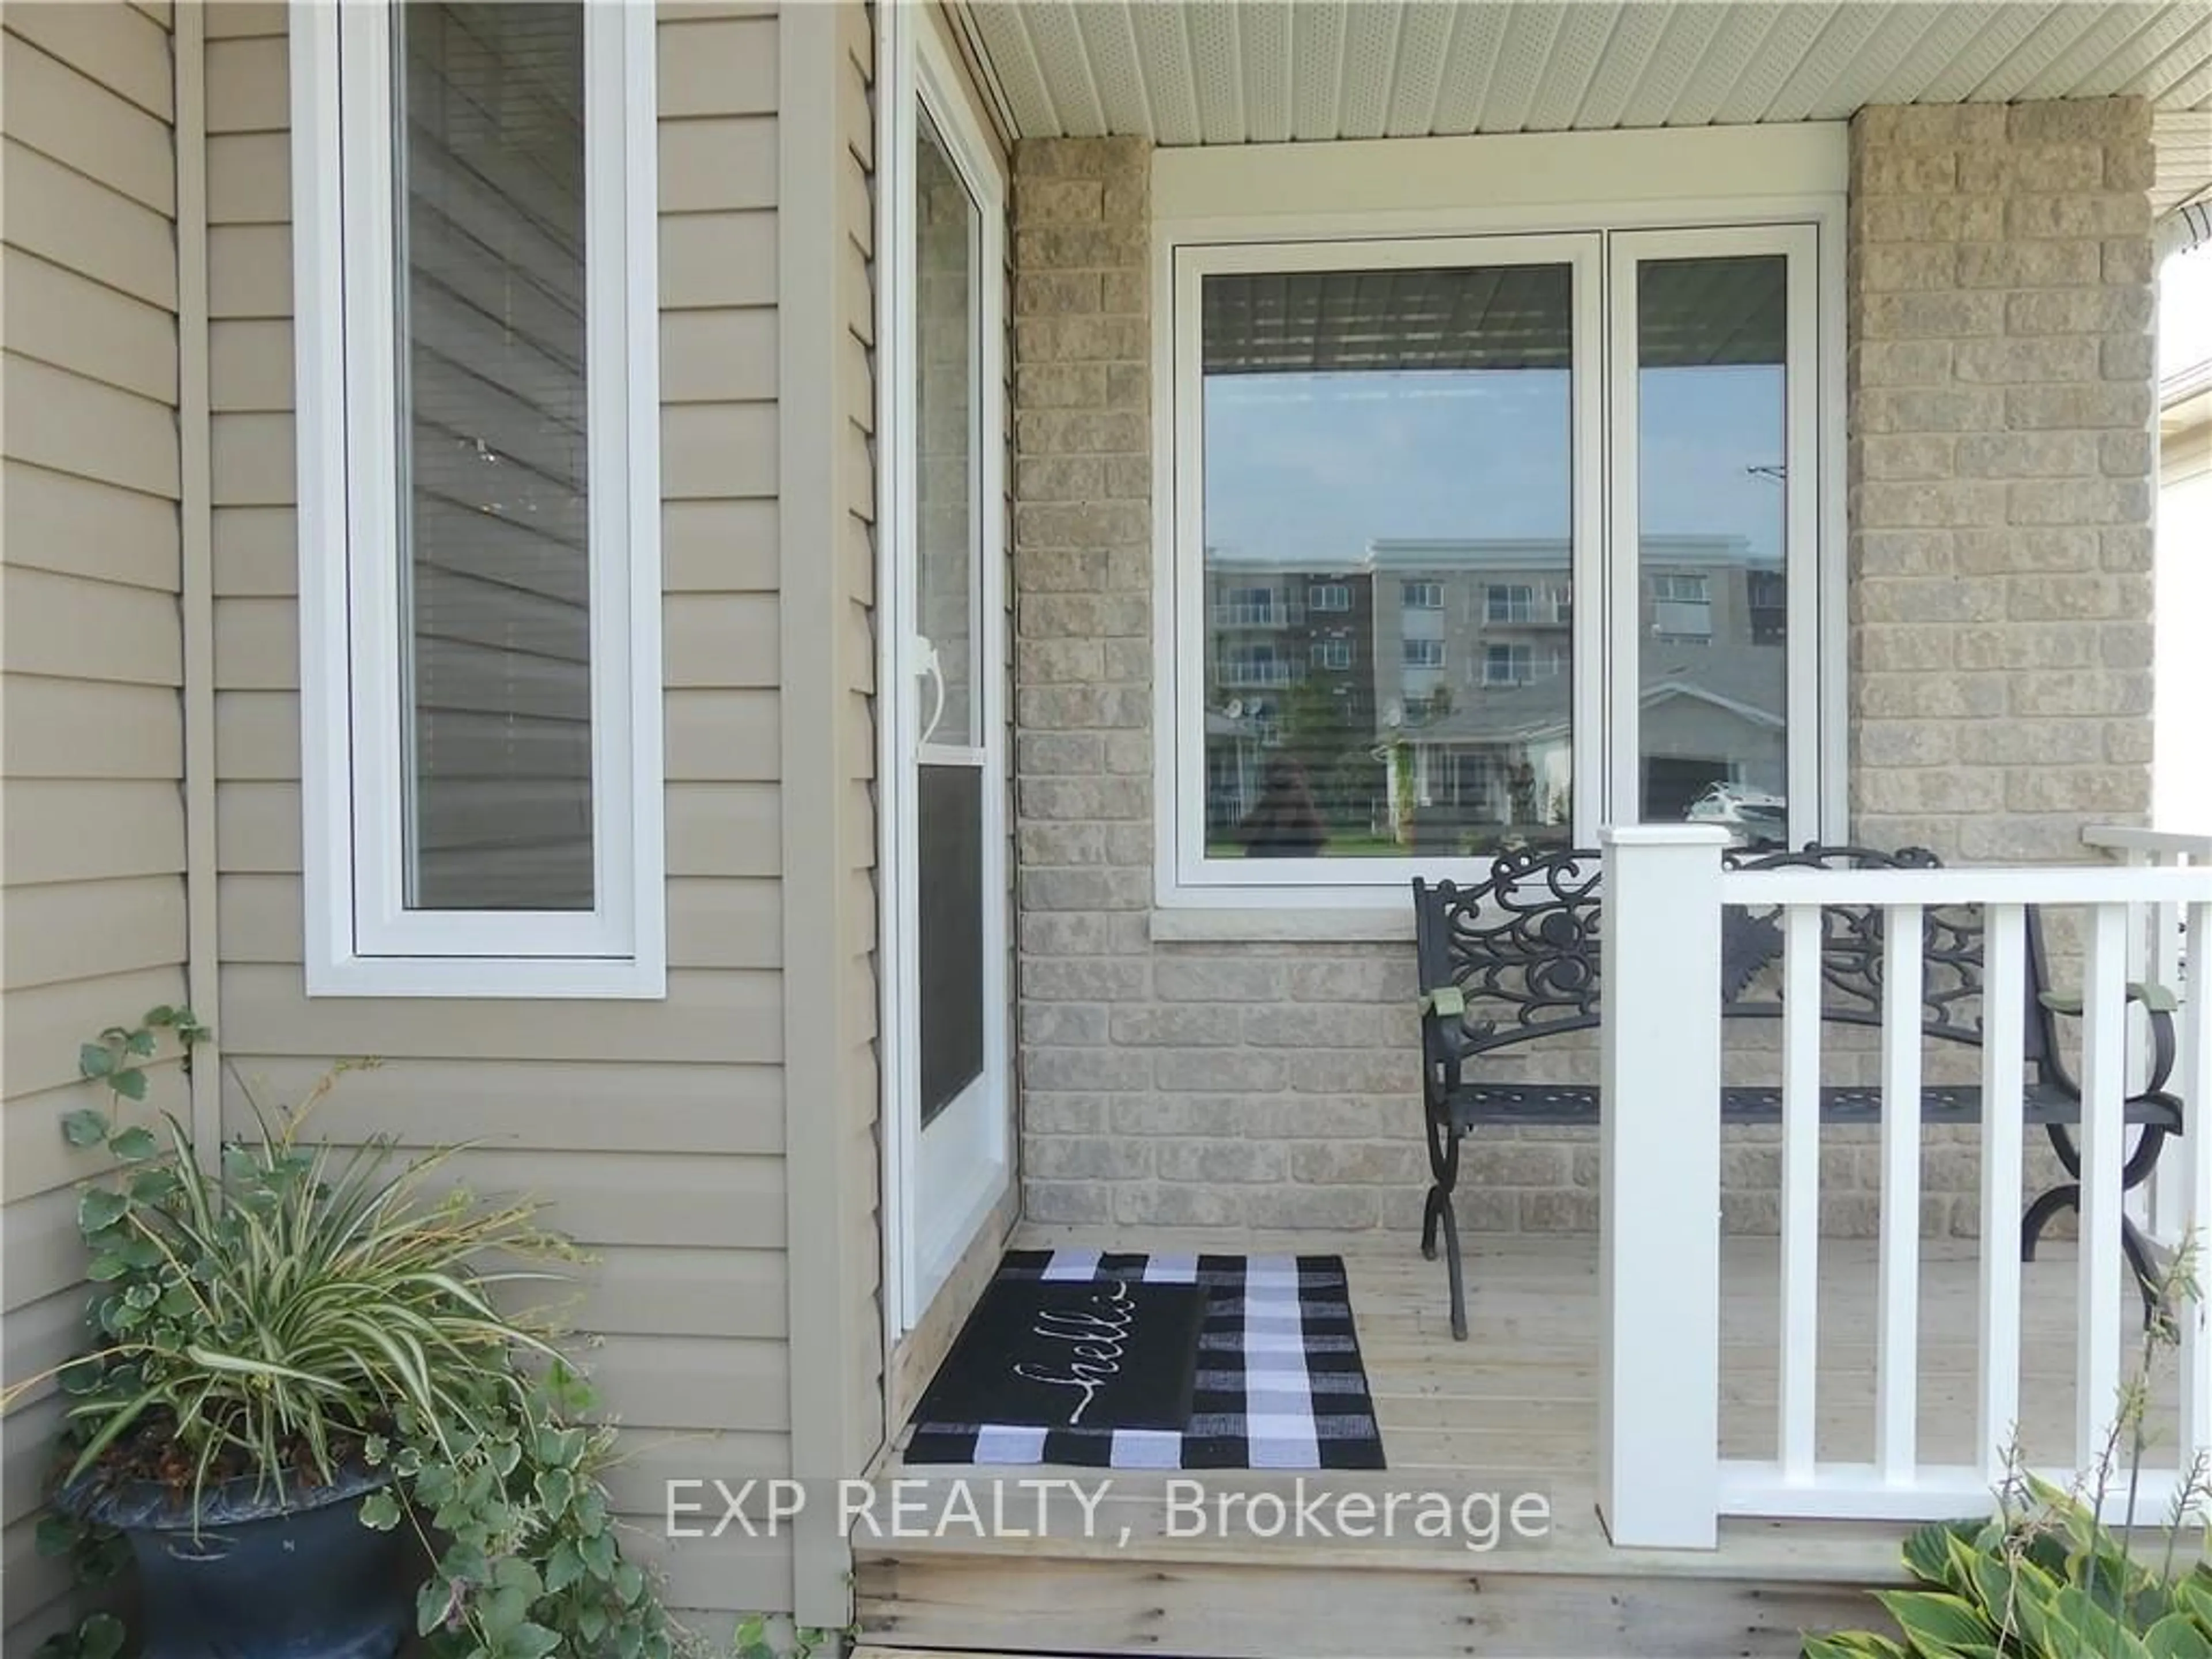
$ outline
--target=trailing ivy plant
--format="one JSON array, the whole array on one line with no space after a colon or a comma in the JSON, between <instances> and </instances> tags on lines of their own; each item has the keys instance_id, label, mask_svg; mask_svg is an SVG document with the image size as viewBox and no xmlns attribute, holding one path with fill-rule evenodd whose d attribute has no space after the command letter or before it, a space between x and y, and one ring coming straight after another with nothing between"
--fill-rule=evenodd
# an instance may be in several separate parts
<instances>
[{"instance_id":1,"label":"trailing ivy plant","mask_svg":"<svg viewBox=\"0 0 2212 1659\"><path fill-rule=\"evenodd\" d=\"M2212 1659L2212 1567L2192 1541L2193 1562L2180 1559L2183 1534L2199 1527L2212 1499L2212 1468L2200 1453L2175 1492L2159 1540L2139 1552L2135 1528L2103 1522L2108 1500L2121 1498L2134 1515L2148 1434L2149 1382L2160 1355L2179 1342L2173 1310L2197 1297L2193 1239L2177 1252L2158 1285L2139 1356L2096 1462L2065 1489L2027 1472L2015 1446L2009 1454L1994 1517L1924 1526L1908 1537L1902 1557L1914 1589L1875 1592L1905 1639L1869 1630L1808 1637L1802 1650L1808 1659Z\"/></svg>"},{"instance_id":2,"label":"trailing ivy plant","mask_svg":"<svg viewBox=\"0 0 2212 1659\"><path fill-rule=\"evenodd\" d=\"M852 1638L854 1631L792 1625L788 1645L778 1645L769 1615L756 1613L744 1616L735 1629L732 1650L734 1659L816 1659L818 1655L836 1655L841 1643Z\"/></svg>"},{"instance_id":3,"label":"trailing ivy plant","mask_svg":"<svg viewBox=\"0 0 2212 1659\"><path fill-rule=\"evenodd\" d=\"M155 1125L125 1121L148 1093L146 1066L169 1037L186 1066L207 1031L186 1008L157 1007L132 1027L111 1027L80 1051L80 1072L108 1091L107 1109L71 1111L62 1126L72 1146L106 1151L114 1168L82 1186L77 1218L88 1254L90 1352L9 1393L56 1377L70 1401L64 1433L64 1480L98 1479L136 1466L133 1454L173 1443L189 1474L165 1457L162 1470L198 1503L209 1481L252 1476L261 1489L289 1478L325 1485L347 1468L390 1471L391 1483L362 1501L360 1518L375 1529L410 1527L423 1549L416 1627L434 1659L662 1659L690 1648L642 1569L625 1557L601 1477L612 1452L613 1429L588 1420L597 1403L588 1382L565 1361L548 1317L507 1313L492 1300L497 1286L553 1277L543 1265L578 1259L565 1241L538 1227L533 1203L483 1204L463 1188L433 1188L457 1148L404 1158L387 1138L343 1148L301 1138L309 1115L345 1067L334 1068L296 1108L273 1119L255 1108L255 1130L204 1158L182 1123L163 1113ZM118 1559L115 1535L56 1517L40 1528L41 1548L72 1555L83 1580L112 1572ZM112 1659L125 1634L113 1616L99 1613L44 1651L76 1659ZM487 1258L533 1265L487 1270Z\"/></svg>"}]
</instances>

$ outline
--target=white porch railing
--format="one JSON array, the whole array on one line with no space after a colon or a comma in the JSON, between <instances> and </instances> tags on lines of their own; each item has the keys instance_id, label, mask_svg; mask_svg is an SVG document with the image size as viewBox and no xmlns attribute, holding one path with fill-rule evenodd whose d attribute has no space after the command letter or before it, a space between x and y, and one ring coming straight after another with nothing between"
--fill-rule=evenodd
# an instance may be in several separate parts
<instances>
[{"instance_id":1,"label":"white porch railing","mask_svg":"<svg viewBox=\"0 0 2212 1659\"><path fill-rule=\"evenodd\" d=\"M2212 865L1723 872L1718 827L1655 826L1605 831L1603 1076L1600 1503L1616 1545L1712 1548L1722 1516L1923 1520L1985 1511L2019 1413L2021 1333L2018 1220L2023 1186L2023 1054L2027 907L2063 907L2083 917L2081 1191L2074 1395L2075 1468L2091 1467L2105 1448L2122 1382L2122 1172L2125 1152L2130 914L2139 906L2173 905L2196 940L2212 937ZM1777 1440L1771 1459L1723 1459L1719 1453L1720 1321L1719 1242L1722 913L1729 904L1780 909L1784 931L1779 1387ZM1818 1458L1817 1293L1820 1253L1820 908L1875 907L1884 913L1875 1460L1839 1464ZM1923 913L1933 905L1982 907L1985 927L1975 1462L1926 1462L1918 1449ZM2160 1515L2197 1450L2212 1449L2212 1333L2201 1302L2182 1309L2178 1440L2138 1489L2139 1514ZM2212 952L2197 951L2183 983L2176 1085L2192 1127L2212 1106ZM2212 1223L2212 1134L2197 1132L2172 1146L2181 1235Z\"/></svg>"},{"instance_id":2,"label":"white porch railing","mask_svg":"<svg viewBox=\"0 0 2212 1659\"><path fill-rule=\"evenodd\" d=\"M2082 831L2082 842L2129 867L2212 867L2212 835L2195 835L2123 826L2091 826ZM2185 932L2179 906L2172 901L2134 908L2130 914L2129 956L2143 977L2171 988L2180 983ZM2145 1188L2130 1195L2130 1213L2137 1224L2155 1243L2170 1249L2178 1243L2183 1231L2184 1175L2179 1160L2162 1160Z\"/></svg>"}]
</instances>

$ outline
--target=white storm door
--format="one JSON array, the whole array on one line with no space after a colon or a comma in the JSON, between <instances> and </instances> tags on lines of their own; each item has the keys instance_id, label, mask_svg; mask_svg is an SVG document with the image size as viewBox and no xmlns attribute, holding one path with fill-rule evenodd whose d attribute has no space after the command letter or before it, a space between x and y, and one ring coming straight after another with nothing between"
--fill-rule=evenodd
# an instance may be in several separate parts
<instances>
[{"instance_id":1,"label":"white storm door","mask_svg":"<svg viewBox=\"0 0 2212 1659\"><path fill-rule=\"evenodd\" d=\"M886 1103L891 1130L890 1259L894 1334L913 1326L997 1206L1011 1176L1009 957L1003 455L1005 445L1003 192L989 149L963 125L942 66L925 46L907 88L892 216L888 412L885 624L892 670L884 688L893 751L888 781Z\"/></svg>"}]
</instances>

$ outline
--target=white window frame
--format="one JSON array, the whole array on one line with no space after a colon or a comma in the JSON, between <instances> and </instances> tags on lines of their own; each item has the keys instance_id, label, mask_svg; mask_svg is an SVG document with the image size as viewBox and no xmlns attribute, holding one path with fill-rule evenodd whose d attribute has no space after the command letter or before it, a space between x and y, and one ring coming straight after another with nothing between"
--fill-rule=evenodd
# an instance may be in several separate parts
<instances>
[{"instance_id":1,"label":"white window frame","mask_svg":"<svg viewBox=\"0 0 2212 1659\"><path fill-rule=\"evenodd\" d=\"M1310 611L1327 613L1348 613L1351 608L1349 586L1345 582L1310 584L1309 588L1308 606Z\"/></svg>"},{"instance_id":2,"label":"white window frame","mask_svg":"<svg viewBox=\"0 0 2212 1659\"><path fill-rule=\"evenodd\" d=\"M1586 243L1595 252L1576 256L1574 587L1582 591L1567 619L1573 659L1602 665L1573 683L1574 765L1576 842L1591 847L1617 793L1633 819L1636 714L1616 732L1622 688L1634 685L1635 591L1613 586L1613 470L1633 467L1633 443L1615 442L1618 366L1597 344L1620 320L1606 278L1627 233L1703 231L1791 240L1791 467L1810 487L1792 491L1790 544L1815 550L1789 563L1791 839L1843 840L1847 820L1844 310L1848 132L1843 123L1806 123L1754 129L1526 135L1357 144L1173 149L1154 155L1154 316L1155 603L1156 684L1155 901L1163 909L1401 910L1411 875L1465 874L1465 860L1425 858L1237 860L1204 856L1202 690L1202 616L1203 548L1198 423L1200 283L1213 272L1385 268L1394 264L1550 263L1559 247ZM1454 243L1514 247L1471 262L1452 257ZM1696 179L1705 195L1684 195L1682 179Z\"/></svg>"},{"instance_id":3,"label":"white window frame","mask_svg":"<svg viewBox=\"0 0 2212 1659\"><path fill-rule=\"evenodd\" d=\"M1313 641L1310 650L1312 665L1330 672L1349 672L1352 665L1352 653L1350 641L1340 638Z\"/></svg>"},{"instance_id":4,"label":"white window frame","mask_svg":"<svg viewBox=\"0 0 2212 1659\"><path fill-rule=\"evenodd\" d=\"M399 334L392 134L392 18L387 6L295 3L289 8L306 988L309 996L658 998L665 994L659 527L655 34L651 7L585 6L586 393L594 907L590 911L430 910L407 908L402 583L404 485L398 433Z\"/></svg>"},{"instance_id":5,"label":"white window frame","mask_svg":"<svg viewBox=\"0 0 2212 1659\"><path fill-rule=\"evenodd\" d=\"M1447 665L1445 642L1440 638L1409 637L1401 641L1402 667L1426 672L1443 670Z\"/></svg>"},{"instance_id":6,"label":"white window frame","mask_svg":"<svg viewBox=\"0 0 2212 1659\"><path fill-rule=\"evenodd\" d=\"M1443 608L1442 583L1437 580L1401 580L1401 610L1404 611L1439 611Z\"/></svg>"}]
</instances>

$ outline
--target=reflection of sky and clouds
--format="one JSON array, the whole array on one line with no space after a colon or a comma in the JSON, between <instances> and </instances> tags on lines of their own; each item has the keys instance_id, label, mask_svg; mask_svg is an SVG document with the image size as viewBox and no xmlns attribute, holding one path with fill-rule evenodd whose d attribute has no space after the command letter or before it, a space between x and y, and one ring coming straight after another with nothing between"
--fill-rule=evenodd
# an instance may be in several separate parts
<instances>
[{"instance_id":1,"label":"reflection of sky and clouds","mask_svg":"<svg viewBox=\"0 0 2212 1659\"><path fill-rule=\"evenodd\" d=\"M1206 544L1235 557L1323 569L1356 565L1370 540L1566 537L1571 506L1567 374L1548 369L1209 374L1205 387ZM1756 558L1778 558L1781 521L1777 484L1746 469L1780 462L1780 368L1754 365L1651 369L1644 373L1643 526L1648 533L1741 537Z\"/></svg>"}]
</instances>

